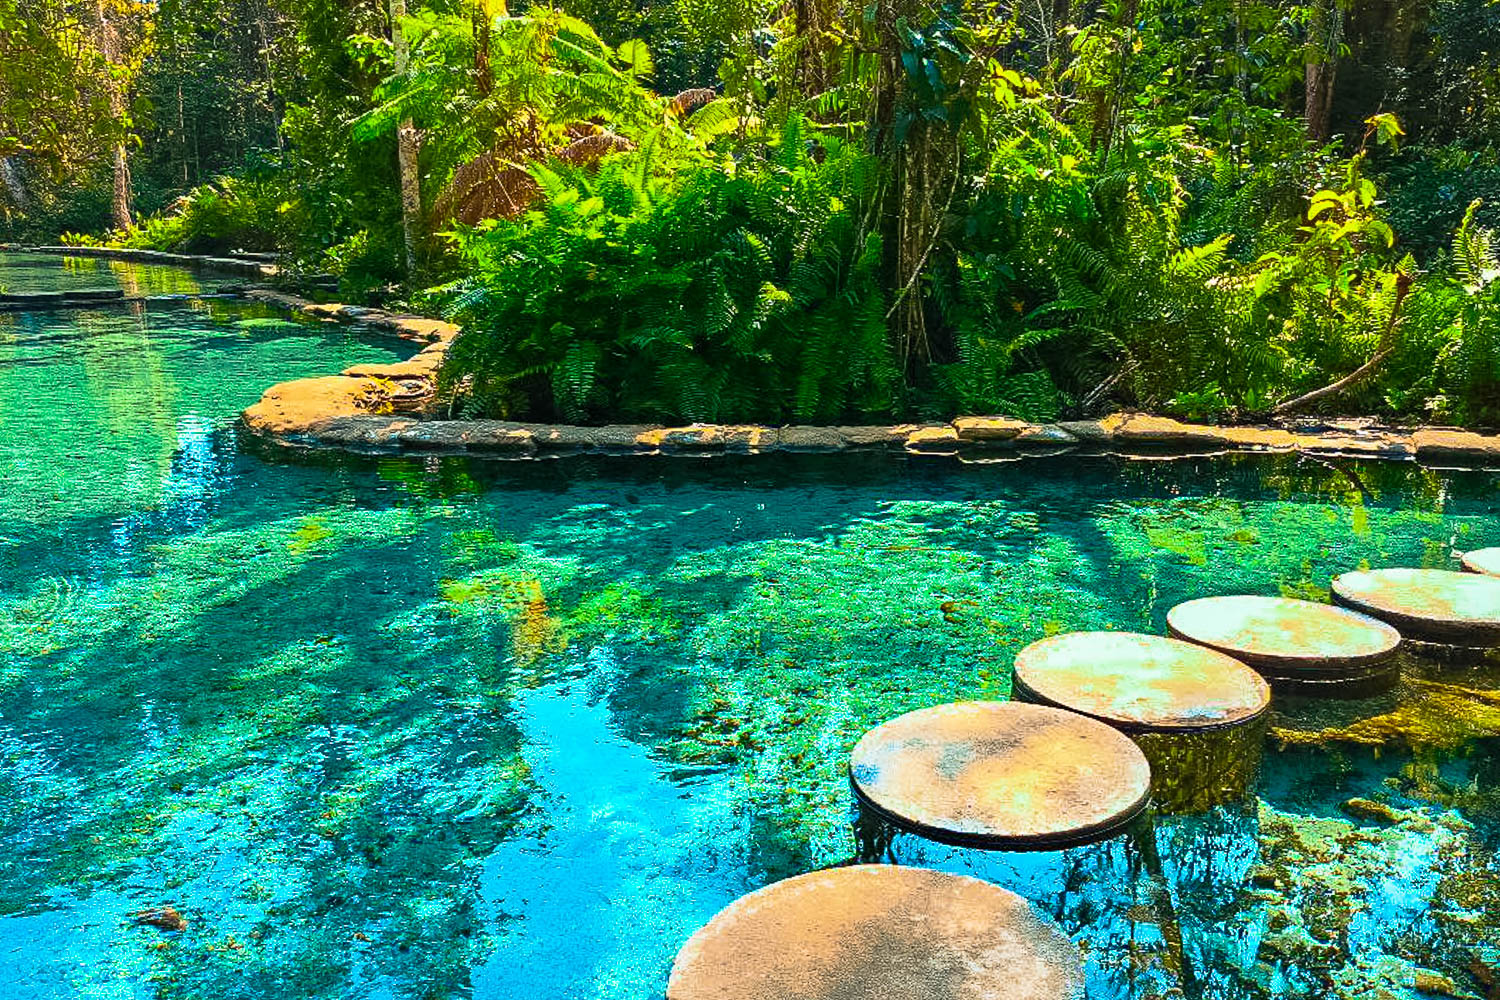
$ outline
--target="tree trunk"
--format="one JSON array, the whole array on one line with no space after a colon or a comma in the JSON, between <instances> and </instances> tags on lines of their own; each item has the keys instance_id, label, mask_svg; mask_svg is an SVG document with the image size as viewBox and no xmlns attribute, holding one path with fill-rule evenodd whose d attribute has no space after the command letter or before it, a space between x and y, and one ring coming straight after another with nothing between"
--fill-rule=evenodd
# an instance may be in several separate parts
<instances>
[{"instance_id":1,"label":"tree trunk","mask_svg":"<svg viewBox=\"0 0 1500 1000\"><path fill-rule=\"evenodd\" d=\"M900 60L901 45L896 28L898 17L895 0L876 0L873 30L876 51L875 76L871 89L870 114L867 129L867 141L872 151L879 156L889 152L894 143L892 132L895 108L901 91L902 71Z\"/></svg>"},{"instance_id":2,"label":"tree trunk","mask_svg":"<svg viewBox=\"0 0 1500 1000\"><path fill-rule=\"evenodd\" d=\"M1090 149L1101 154L1101 161L1107 161L1117 126L1128 80L1129 65L1133 51L1133 41L1140 0L1127 0L1121 10L1117 27L1118 61L1116 77L1112 85L1101 87L1094 95L1093 123Z\"/></svg>"},{"instance_id":3,"label":"tree trunk","mask_svg":"<svg viewBox=\"0 0 1500 1000\"><path fill-rule=\"evenodd\" d=\"M1385 65L1394 71L1411 70L1413 41L1424 18L1424 3L1420 0L1394 0L1382 32L1385 43Z\"/></svg>"},{"instance_id":4,"label":"tree trunk","mask_svg":"<svg viewBox=\"0 0 1500 1000\"><path fill-rule=\"evenodd\" d=\"M29 207L30 198L18 160L8 156L0 156L0 186L3 186L8 195L12 208L23 211Z\"/></svg>"},{"instance_id":5,"label":"tree trunk","mask_svg":"<svg viewBox=\"0 0 1500 1000\"><path fill-rule=\"evenodd\" d=\"M1060 37L1063 29L1067 26L1071 10L1071 0L1053 0L1052 14L1053 20L1052 30L1055 37Z\"/></svg>"},{"instance_id":6,"label":"tree trunk","mask_svg":"<svg viewBox=\"0 0 1500 1000\"><path fill-rule=\"evenodd\" d=\"M474 33L476 85L479 93L483 96L488 96L492 93L494 81L490 53L492 20L486 0L475 0L472 15Z\"/></svg>"},{"instance_id":7,"label":"tree trunk","mask_svg":"<svg viewBox=\"0 0 1500 1000\"><path fill-rule=\"evenodd\" d=\"M176 88L177 106L177 140L178 152L180 159L181 181L185 189L189 183L187 140L183 89L180 78Z\"/></svg>"},{"instance_id":8,"label":"tree trunk","mask_svg":"<svg viewBox=\"0 0 1500 1000\"><path fill-rule=\"evenodd\" d=\"M112 212L114 227L121 232L127 232L134 228L131 207L131 181L125 142L121 140L115 144L113 159L113 181Z\"/></svg>"},{"instance_id":9,"label":"tree trunk","mask_svg":"<svg viewBox=\"0 0 1500 1000\"><path fill-rule=\"evenodd\" d=\"M827 26L820 0L794 0L793 4L795 32L798 42L795 76L796 82L804 94L810 96L819 94L828 89L829 82L824 51L826 45L824 35Z\"/></svg>"},{"instance_id":10,"label":"tree trunk","mask_svg":"<svg viewBox=\"0 0 1500 1000\"><path fill-rule=\"evenodd\" d=\"M1319 142L1324 142L1329 138L1331 130L1331 113L1334 85L1335 64L1331 60L1307 64L1305 77L1306 97L1305 122L1308 137Z\"/></svg>"},{"instance_id":11,"label":"tree trunk","mask_svg":"<svg viewBox=\"0 0 1500 1000\"><path fill-rule=\"evenodd\" d=\"M112 171L113 175L112 218L115 229L126 233L133 228L131 208L131 185L125 137L121 135L113 145ZM95 11L98 22L100 51L109 67L115 67L119 56L115 32L109 21L103 0L96 0ZM113 118L123 131L125 116L125 96L122 82L112 77L108 83L109 99Z\"/></svg>"},{"instance_id":12,"label":"tree trunk","mask_svg":"<svg viewBox=\"0 0 1500 1000\"><path fill-rule=\"evenodd\" d=\"M1065 31L1069 27L1072 9L1072 0L1053 0L1051 10L1051 23L1045 27L1046 63L1049 77L1055 87L1059 85L1068 64L1068 48L1065 37Z\"/></svg>"},{"instance_id":13,"label":"tree trunk","mask_svg":"<svg viewBox=\"0 0 1500 1000\"><path fill-rule=\"evenodd\" d=\"M401 121L397 129L398 162L402 215L403 237L406 271L409 279L415 275L418 265L418 244L420 235L422 207L418 169L419 141L414 123L409 118ZM390 0L390 14L396 73L401 74L407 72L409 53L400 22L406 15L406 0Z\"/></svg>"},{"instance_id":14,"label":"tree trunk","mask_svg":"<svg viewBox=\"0 0 1500 1000\"><path fill-rule=\"evenodd\" d=\"M281 115L277 107L277 87L271 55L271 48L264 15L264 8L257 17L257 24L261 40L261 54L267 82L267 102L270 115L275 145L278 150L284 149L284 140L281 129Z\"/></svg>"},{"instance_id":15,"label":"tree trunk","mask_svg":"<svg viewBox=\"0 0 1500 1000\"><path fill-rule=\"evenodd\" d=\"M1305 119L1307 135L1315 141L1325 142L1331 134L1331 115L1338 56L1343 36L1343 13L1336 0L1321 0L1309 25L1309 56L1305 71L1305 88L1306 92Z\"/></svg>"}]
</instances>

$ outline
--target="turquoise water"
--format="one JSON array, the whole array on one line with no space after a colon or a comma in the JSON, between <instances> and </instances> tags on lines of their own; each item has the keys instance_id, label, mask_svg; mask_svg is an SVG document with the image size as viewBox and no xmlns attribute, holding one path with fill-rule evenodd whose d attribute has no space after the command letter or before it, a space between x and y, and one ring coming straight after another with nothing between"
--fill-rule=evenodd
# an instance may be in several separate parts
<instances>
[{"instance_id":1,"label":"turquoise water","mask_svg":"<svg viewBox=\"0 0 1500 1000\"><path fill-rule=\"evenodd\" d=\"M1137 463L1079 457L986 465L862 456L522 462L264 457L241 450L231 420L271 382L397 355L400 344L225 308L0 316L0 998L659 998L676 947L724 903L769 881L853 857L845 756L860 732L902 711L953 698L1006 696L1014 652L1047 633L1074 628L1162 629L1167 609L1184 598L1239 591L1322 595L1332 574L1360 563L1454 566L1452 551L1500 542L1500 480L1490 474L1249 458ZM1296 710L1272 737L1263 783L1249 806L1159 823L1161 849L1195 984L1211 997L1417 996L1421 984L1484 996L1499 961L1500 679L1493 668L1416 664L1399 697ZM1139 861L1119 845L1020 860L951 853L926 860L1016 884L1067 925L1088 952L1095 998L1174 996L1162 959L1161 907L1141 904ZM181 933L133 924L131 913L169 904L188 920Z\"/></svg>"},{"instance_id":2,"label":"turquoise water","mask_svg":"<svg viewBox=\"0 0 1500 1000\"><path fill-rule=\"evenodd\" d=\"M86 257L72 257L47 254L0 253L0 293L25 293L55 291L73 291L121 288L131 297L147 295L185 295L212 291L220 285L237 280L209 274L195 274L176 267L146 265Z\"/></svg>"}]
</instances>

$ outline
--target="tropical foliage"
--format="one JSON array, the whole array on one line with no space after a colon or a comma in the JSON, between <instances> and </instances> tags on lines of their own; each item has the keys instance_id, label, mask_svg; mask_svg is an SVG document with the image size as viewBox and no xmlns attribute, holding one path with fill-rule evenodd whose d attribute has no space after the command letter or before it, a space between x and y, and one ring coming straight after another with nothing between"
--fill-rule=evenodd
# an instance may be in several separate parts
<instances>
[{"instance_id":1,"label":"tropical foliage","mask_svg":"<svg viewBox=\"0 0 1500 1000\"><path fill-rule=\"evenodd\" d=\"M465 325L442 377L454 413L571 420L874 421L992 411L1046 419L1128 406L1216 419L1341 412L1473 424L1500 423L1495 227L1500 216L1500 16L1487 0L1043 0L877 0L866 6L827 0L572 0L507 8L501 0L167 0L148 8L125 1L0 0L0 210L12 237L54 237L68 228L135 245L207 250L277 249L294 275L334 275L346 294L392 297L451 312Z\"/></svg>"}]
</instances>

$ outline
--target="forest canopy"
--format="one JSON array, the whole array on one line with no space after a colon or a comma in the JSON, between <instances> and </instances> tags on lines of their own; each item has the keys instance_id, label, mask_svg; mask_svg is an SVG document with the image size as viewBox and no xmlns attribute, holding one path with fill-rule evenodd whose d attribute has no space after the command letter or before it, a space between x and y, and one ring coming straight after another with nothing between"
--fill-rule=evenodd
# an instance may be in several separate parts
<instances>
[{"instance_id":1,"label":"forest canopy","mask_svg":"<svg viewBox=\"0 0 1500 1000\"><path fill-rule=\"evenodd\" d=\"M572 0L553 6L486 0L0 0L0 240L102 242L196 252L275 251L291 280L338 280L341 294L444 310L464 325L442 373L453 414L541 419L862 422L991 412L1049 420L1126 406L1216 420L1349 413L1413 422L1500 425L1500 264L1492 233L1500 208L1500 5L1484 0L967 0L789 0Z\"/></svg>"}]
</instances>

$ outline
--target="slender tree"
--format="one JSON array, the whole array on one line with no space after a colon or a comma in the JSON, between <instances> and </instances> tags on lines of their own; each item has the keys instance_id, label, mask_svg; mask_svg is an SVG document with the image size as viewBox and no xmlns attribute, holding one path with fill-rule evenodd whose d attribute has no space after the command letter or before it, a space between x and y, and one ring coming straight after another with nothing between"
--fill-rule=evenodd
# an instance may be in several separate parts
<instances>
[{"instance_id":1,"label":"slender tree","mask_svg":"<svg viewBox=\"0 0 1500 1000\"><path fill-rule=\"evenodd\" d=\"M1344 13L1340 0L1316 0L1310 10L1308 26L1308 51L1305 74L1305 120L1308 137L1319 142L1326 141L1331 133L1333 99L1339 54L1343 43Z\"/></svg>"},{"instance_id":2,"label":"slender tree","mask_svg":"<svg viewBox=\"0 0 1500 1000\"><path fill-rule=\"evenodd\" d=\"M119 26L116 22L119 13L107 8L105 0L95 0L99 49L108 68L108 90L112 117L121 124L111 149L112 195L112 218L115 229L124 232L133 228L131 188L131 177L126 144L128 131L124 124L127 114L126 76L122 71L122 46Z\"/></svg>"},{"instance_id":3,"label":"slender tree","mask_svg":"<svg viewBox=\"0 0 1500 1000\"><path fill-rule=\"evenodd\" d=\"M420 149L419 137L414 123L410 117L404 117L397 127L397 145L404 253L404 261L408 276L415 275L418 265L418 249L422 224L422 206L418 165ZM409 51L402 24L407 15L406 0L390 0L391 33L394 51L395 70L398 75L404 75L408 71Z\"/></svg>"}]
</instances>

